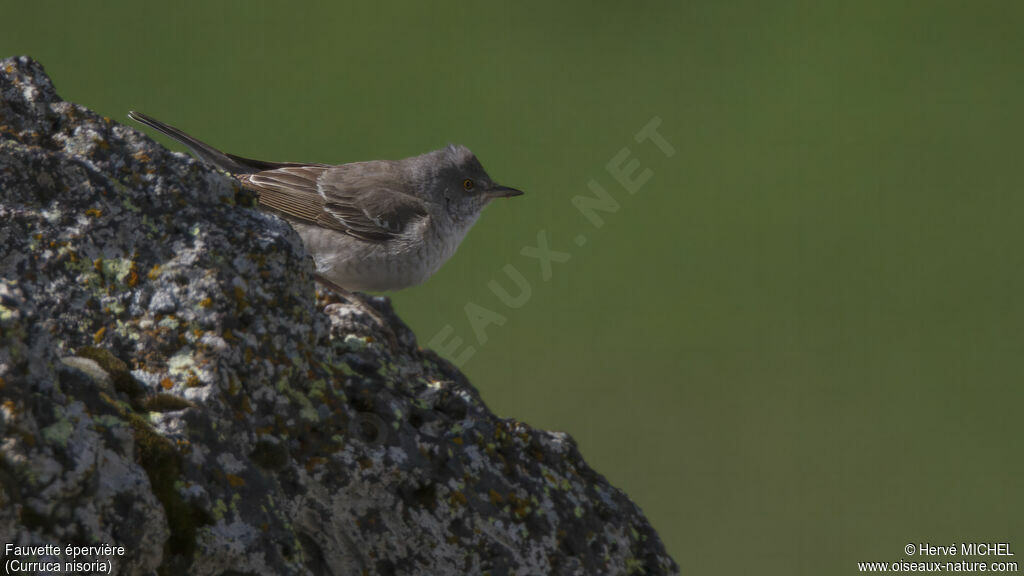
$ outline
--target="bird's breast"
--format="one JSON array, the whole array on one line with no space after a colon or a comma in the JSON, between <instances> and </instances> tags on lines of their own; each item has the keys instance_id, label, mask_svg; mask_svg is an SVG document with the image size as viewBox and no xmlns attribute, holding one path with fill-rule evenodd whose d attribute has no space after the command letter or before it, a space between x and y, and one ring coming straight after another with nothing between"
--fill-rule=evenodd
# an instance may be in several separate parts
<instances>
[{"instance_id":1,"label":"bird's breast","mask_svg":"<svg viewBox=\"0 0 1024 576\"><path fill-rule=\"evenodd\" d=\"M452 229L444 230L429 226L415 226L400 236L381 242L368 242L337 231L309 225L300 224L295 227L314 260L318 273L335 283L349 290L372 291L384 291L397 290L422 283L435 273L455 252L465 235L465 230Z\"/></svg>"}]
</instances>

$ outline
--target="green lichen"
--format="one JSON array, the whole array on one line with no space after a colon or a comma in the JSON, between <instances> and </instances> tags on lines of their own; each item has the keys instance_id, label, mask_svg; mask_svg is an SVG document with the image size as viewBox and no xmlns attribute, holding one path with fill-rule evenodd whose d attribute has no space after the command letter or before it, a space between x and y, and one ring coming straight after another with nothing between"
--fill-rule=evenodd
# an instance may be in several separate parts
<instances>
[{"instance_id":1,"label":"green lichen","mask_svg":"<svg viewBox=\"0 0 1024 576\"><path fill-rule=\"evenodd\" d=\"M69 422L65 420L61 420L41 430L42 438L49 444L55 444L65 448L67 447L67 443L74 431L73 425Z\"/></svg>"},{"instance_id":2,"label":"green lichen","mask_svg":"<svg viewBox=\"0 0 1024 576\"><path fill-rule=\"evenodd\" d=\"M339 372L346 377L356 376L355 370L350 366L346 363L341 363L333 365L329 369L330 373L335 374ZM330 366L328 365L321 365L324 366Z\"/></svg>"},{"instance_id":3,"label":"green lichen","mask_svg":"<svg viewBox=\"0 0 1024 576\"><path fill-rule=\"evenodd\" d=\"M352 351L357 351L364 349L368 344L368 339L364 336L358 336L354 334L349 334L344 337L343 344Z\"/></svg>"},{"instance_id":4,"label":"green lichen","mask_svg":"<svg viewBox=\"0 0 1024 576\"><path fill-rule=\"evenodd\" d=\"M625 559L626 576L638 575L642 575L646 574L645 564L643 560L630 556Z\"/></svg>"},{"instance_id":5,"label":"green lichen","mask_svg":"<svg viewBox=\"0 0 1024 576\"><path fill-rule=\"evenodd\" d=\"M227 506L222 499L217 499L214 504L211 511L211 515L214 520L218 522L222 520L224 516L228 509Z\"/></svg>"},{"instance_id":6,"label":"green lichen","mask_svg":"<svg viewBox=\"0 0 1024 576\"><path fill-rule=\"evenodd\" d=\"M160 231L147 214L143 214L141 220L141 225L145 228L147 232L146 236L149 238L152 238L157 235Z\"/></svg>"},{"instance_id":7,"label":"green lichen","mask_svg":"<svg viewBox=\"0 0 1024 576\"><path fill-rule=\"evenodd\" d=\"M165 328L169 330L176 330L180 325L180 323L175 316L167 316L159 321L157 325L162 328Z\"/></svg>"},{"instance_id":8,"label":"green lichen","mask_svg":"<svg viewBox=\"0 0 1024 576\"><path fill-rule=\"evenodd\" d=\"M105 278L112 279L119 284L124 284L128 279L131 272L135 265L133 261L126 259L106 259L102 261L102 273Z\"/></svg>"},{"instance_id":9,"label":"green lichen","mask_svg":"<svg viewBox=\"0 0 1024 576\"><path fill-rule=\"evenodd\" d=\"M309 396L314 398L321 399L326 396L327 388L327 382L321 378L310 383L309 388Z\"/></svg>"},{"instance_id":10,"label":"green lichen","mask_svg":"<svg viewBox=\"0 0 1024 576\"><path fill-rule=\"evenodd\" d=\"M124 426L125 422L120 418L116 416L108 414L102 414L92 416L93 423L108 429L120 428Z\"/></svg>"},{"instance_id":11,"label":"green lichen","mask_svg":"<svg viewBox=\"0 0 1024 576\"><path fill-rule=\"evenodd\" d=\"M194 365L194 360L192 356L192 351L186 349L172 356L168 361L168 369L171 374L174 375L184 374L192 369Z\"/></svg>"},{"instance_id":12,"label":"green lichen","mask_svg":"<svg viewBox=\"0 0 1024 576\"><path fill-rule=\"evenodd\" d=\"M291 400L300 406L299 415L302 419L312 423L318 422L320 420L318 412L308 397L288 385L286 378L282 378L278 383L276 387L278 391L286 395Z\"/></svg>"},{"instance_id":13,"label":"green lichen","mask_svg":"<svg viewBox=\"0 0 1024 576\"><path fill-rule=\"evenodd\" d=\"M131 201L128 194L119 194L118 196L121 200L122 206L128 210L132 212L138 213L142 210L138 206ZM113 184L118 191L127 190L127 188L120 183L114 180Z\"/></svg>"}]
</instances>

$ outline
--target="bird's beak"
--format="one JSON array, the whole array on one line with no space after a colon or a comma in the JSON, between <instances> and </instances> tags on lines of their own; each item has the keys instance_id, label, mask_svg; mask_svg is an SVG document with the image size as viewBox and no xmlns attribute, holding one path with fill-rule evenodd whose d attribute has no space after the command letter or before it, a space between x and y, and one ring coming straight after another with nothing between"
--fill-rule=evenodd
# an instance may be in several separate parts
<instances>
[{"instance_id":1,"label":"bird's beak","mask_svg":"<svg viewBox=\"0 0 1024 576\"><path fill-rule=\"evenodd\" d=\"M506 198L523 195L523 192L517 189L504 186L496 185L485 192L486 195L491 198Z\"/></svg>"}]
</instances>

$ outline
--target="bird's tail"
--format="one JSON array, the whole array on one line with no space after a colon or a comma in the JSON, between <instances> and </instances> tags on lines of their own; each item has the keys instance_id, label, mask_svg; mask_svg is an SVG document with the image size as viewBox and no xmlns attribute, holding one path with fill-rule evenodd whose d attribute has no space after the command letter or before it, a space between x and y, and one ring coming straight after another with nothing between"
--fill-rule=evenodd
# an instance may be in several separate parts
<instances>
[{"instance_id":1,"label":"bird's tail","mask_svg":"<svg viewBox=\"0 0 1024 576\"><path fill-rule=\"evenodd\" d=\"M291 165L291 163L275 163L249 159L222 152L194 138L178 129L140 112L130 111L128 114L129 118L148 126L183 144L197 157L204 162L233 174L247 174Z\"/></svg>"}]
</instances>

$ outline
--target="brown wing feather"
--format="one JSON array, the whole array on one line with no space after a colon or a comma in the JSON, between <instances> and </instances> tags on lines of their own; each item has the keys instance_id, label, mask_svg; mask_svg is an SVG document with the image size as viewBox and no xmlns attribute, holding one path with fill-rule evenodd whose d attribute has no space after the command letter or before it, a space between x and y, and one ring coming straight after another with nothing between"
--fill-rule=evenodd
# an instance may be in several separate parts
<instances>
[{"instance_id":1,"label":"brown wing feather","mask_svg":"<svg viewBox=\"0 0 1024 576\"><path fill-rule=\"evenodd\" d=\"M323 212L324 201L317 188L317 180L327 166L309 165L307 166L290 167L237 176L242 185L259 193L259 204L303 221L315 222Z\"/></svg>"},{"instance_id":2,"label":"brown wing feather","mask_svg":"<svg viewBox=\"0 0 1024 576\"><path fill-rule=\"evenodd\" d=\"M428 215L425 207L418 198L389 188L388 184L397 185L392 178L373 178L365 172L373 172L372 162L337 166L315 165L291 166L238 176L243 186L258 192L260 204L283 215L342 232L369 242L383 242L401 233L411 221Z\"/></svg>"}]
</instances>

